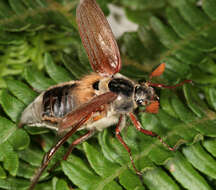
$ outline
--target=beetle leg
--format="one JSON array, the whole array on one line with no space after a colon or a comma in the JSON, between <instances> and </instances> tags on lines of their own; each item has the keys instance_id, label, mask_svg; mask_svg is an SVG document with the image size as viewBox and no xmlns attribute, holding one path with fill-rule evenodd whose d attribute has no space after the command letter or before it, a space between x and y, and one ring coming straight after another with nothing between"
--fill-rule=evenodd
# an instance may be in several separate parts
<instances>
[{"instance_id":1,"label":"beetle leg","mask_svg":"<svg viewBox=\"0 0 216 190\"><path fill-rule=\"evenodd\" d=\"M92 131L89 131L85 134L77 139L73 141L68 149L68 150L64 156L63 155L63 160L67 160L68 157L71 153L73 149L76 145L80 144L91 137L95 134L95 130L90 130ZM59 161L48 171L52 171L59 165L60 161Z\"/></svg>"},{"instance_id":2,"label":"beetle leg","mask_svg":"<svg viewBox=\"0 0 216 190\"><path fill-rule=\"evenodd\" d=\"M36 174L31 181L31 186L30 184L29 190L33 190L39 179L41 175L48 165L50 161L56 152L61 146L65 142L69 139L68 138L78 130L80 126L84 124L89 118L89 116L88 116L84 118L77 124L67 133L49 150L50 151L46 153L42 162L42 164L40 168L38 170Z\"/></svg>"},{"instance_id":3,"label":"beetle leg","mask_svg":"<svg viewBox=\"0 0 216 190\"><path fill-rule=\"evenodd\" d=\"M90 130L92 131L89 131L85 134L77 139L73 141L68 149L67 153L64 155L63 160L67 160L68 157L72 151L75 146L82 143L84 141L88 139L94 135L95 134L95 130Z\"/></svg>"},{"instance_id":4,"label":"beetle leg","mask_svg":"<svg viewBox=\"0 0 216 190\"><path fill-rule=\"evenodd\" d=\"M123 126L122 123L123 123L122 120L125 119L123 115L121 115L119 119L118 123L116 127L115 133L117 138L121 144L122 144L129 154L132 165L137 175L141 176L142 174L136 167L134 163L134 160L133 160L130 148L129 148L122 138L120 134L121 131L124 127L125 123L125 121Z\"/></svg>"},{"instance_id":5,"label":"beetle leg","mask_svg":"<svg viewBox=\"0 0 216 190\"><path fill-rule=\"evenodd\" d=\"M163 145L169 149L170 151L174 151L176 150L176 146L172 147L171 147L166 143L165 143L161 137L155 133L151 131L143 129L140 123L137 119L135 115L133 113L129 113L129 116L134 126L135 126L137 130L145 134L146 135L152 136L153 137L157 137Z\"/></svg>"}]
</instances>

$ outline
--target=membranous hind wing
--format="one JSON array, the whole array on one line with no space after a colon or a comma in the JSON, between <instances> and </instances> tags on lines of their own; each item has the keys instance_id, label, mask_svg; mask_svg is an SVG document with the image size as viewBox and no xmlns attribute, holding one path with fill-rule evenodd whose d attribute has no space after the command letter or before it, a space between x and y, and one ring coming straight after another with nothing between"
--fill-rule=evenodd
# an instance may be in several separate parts
<instances>
[{"instance_id":1,"label":"membranous hind wing","mask_svg":"<svg viewBox=\"0 0 216 190\"><path fill-rule=\"evenodd\" d=\"M105 17L102 11L95 1L96 0L81 0L76 13L77 22L82 42L86 50L91 65L94 71L104 76L112 75L120 71L121 65L121 61L118 46L108 22Z\"/></svg>"}]
</instances>

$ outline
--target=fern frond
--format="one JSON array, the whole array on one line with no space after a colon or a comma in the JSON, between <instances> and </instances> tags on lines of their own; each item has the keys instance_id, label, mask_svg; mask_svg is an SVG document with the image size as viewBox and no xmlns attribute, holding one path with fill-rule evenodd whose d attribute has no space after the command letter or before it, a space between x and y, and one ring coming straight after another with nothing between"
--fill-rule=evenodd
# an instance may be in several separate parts
<instances>
[{"instance_id":1,"label":"fern frond","mask_svg":"<svg viewBox=\"0 0 216 190\"><path fill-rule=\"evenodd\" d=\"M143 172L144 187L134 172L127 152L114 136L113 127L105 130L76 148L67 161L61 161L60 165L51 172L49 170L57 161L61 159L71 141L79 136L81 132L72 136L65 145L59 151L42 177L35 189L63 189L78 188L83 190L122 189L152 189L162 190L173 189L208 190L216 188L216 164L215 160L216 154L216 91L215 87L216 79L215 53L216 41L215 31L216 27L216 4L214 0L206 0L197 5L197 0L162 0L160 1L122 0L118 2L112 1L125 8L128 18L140 25L138 31L124 34L119 41L123 62L122 73L132 78L140 80L144 78L161 62L165 62L167 67L163 76L156 79L162 83L175 84L184 79L192 79L194 85L188 84L173 90L159 90L161 110L155 115L140 112L138 116L144 128L159 134L170 145L179 147L176 152L170 152L157 139L141 134L128 122L128 128L123 131L123 138L132 151L136 167ZM40 92L57 83L77 79L90 71L88 60L83 48L79 39L73 14L77 1L21 1L9 0L0 2L0 34L1 53L0 58L0 133L1 137L0 142L0 189L27 189L31 178L40 164L44 155L57 140L57 136L46 129L35 129L27 126L23 129L17 129L17 123L23 110ZM107 1L98 1L108 13ZM146 18L145 22L140 18Z\"/></svg>"}]
</instances>

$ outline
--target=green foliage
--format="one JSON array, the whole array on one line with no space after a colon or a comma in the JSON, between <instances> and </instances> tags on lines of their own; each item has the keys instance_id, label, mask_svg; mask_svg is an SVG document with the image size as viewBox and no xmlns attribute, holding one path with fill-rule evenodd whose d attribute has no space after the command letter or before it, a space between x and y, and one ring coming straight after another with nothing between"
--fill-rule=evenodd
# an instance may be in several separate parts
<instances>
[{"instance_id":1,"label":"green foliage","mask_svg":"<svg viewBox=\"0 0 216 190\"><path fill-rule=\"evenodd\" d=\"M181 189L198 190L205 190L216 189L216 126L216 50L216 5L215 0L205 0L198 2L194 0L132 0L122 0L118 1L98 0L104 11L109 14L107 3L112 2L124 8L128 18L139 25L138 31L125 33L119 40L120 47L123 64L122 73L136 80L144 80L153 69L162 62L166 62L166 69L164 74L154 81L171 85L190 78L194 84L187 84L172 90L159 89L160 101L160 109L158 114L146 114L140 109L138 117L145 129L151 130L161 136L165 142L172 146L177 146L178 150L174 152L170 151L160 143L158 139L141 134L129 123L127 128L121 133L127 145L131 148L136 167L143 173L143 185L132 168L128 153L113 135L114 127L110 127L76 148L67 161L63 161L53 170L44 172L39 183L35 189L52 190L66 190L71 188L102 190L112 190L131 189L142 190L146 189L155 190L177 190ZM78 79L91 71L87 57L80 41L74 15L78 0L31 0L25 1L9 0L0 2L0 117L0 189L27 189L36 170L40 166L43 156L58 139L57 135L46 129L37 129L27 126L18 130L18 124L21 114L25 107L31 103L40 92L57 83ZM79 136L80 132L73 136L59 151L50 165L49 169L59 160L66 151L70 142Z\"/></svg>"}]
</instances>

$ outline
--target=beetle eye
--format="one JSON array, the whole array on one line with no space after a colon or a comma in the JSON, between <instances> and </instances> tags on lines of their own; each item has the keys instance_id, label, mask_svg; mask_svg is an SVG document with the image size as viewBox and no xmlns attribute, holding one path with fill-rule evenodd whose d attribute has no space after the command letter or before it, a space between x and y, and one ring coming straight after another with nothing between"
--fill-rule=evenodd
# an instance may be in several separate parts
<instances>
[{"instance_id":1,"label":"beetle eye","mask_svg":"<svg viewBox=\"0 0 216 190\"><path fill-rule=\"evenodd\" d=\"M137 100L137 104L142 105L143 101L144 100L141 99Z\"/></svg>"}]
</instances>

